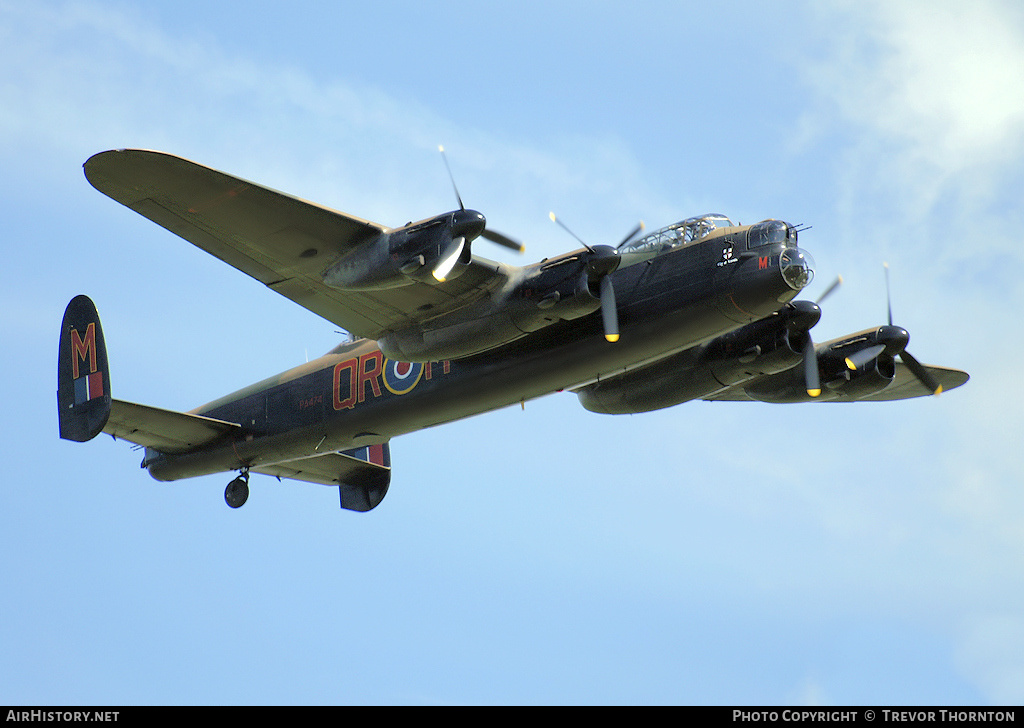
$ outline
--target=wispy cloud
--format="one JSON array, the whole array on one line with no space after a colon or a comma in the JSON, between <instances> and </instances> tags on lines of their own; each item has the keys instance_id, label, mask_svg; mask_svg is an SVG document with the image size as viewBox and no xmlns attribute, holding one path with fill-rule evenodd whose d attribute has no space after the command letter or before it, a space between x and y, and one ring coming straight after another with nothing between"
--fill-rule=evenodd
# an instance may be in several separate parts
<instances>
[{"instance_id":1,"label":"wispy cloud","mask_svg":"<svg viewBox=\"0 0 1024 728\"><path fill-rule=\"evenodd\" d=\"M231 55L210 38L176 37L152 24L145 13L84 2L64 5L7 5L0 7L0 38L6 50L0 68L7 81L0 86L0 154L16 158L32 147L36 154L84 157L106 147L140 146L163 149L393 226L452 207L455 201L436 150L438 144L446 144L466 203L494 212L508 233L529 239L531 256L542 257L565 247L566 239L547 220L546 211L587 201L586 211L602 210L599 224L610 225L609 239L633 225L638 210L673 210L645 183L635 159L623 142L613 137L585 138L566 131L549 149L493 134L474 126L471 112L446 117L427 107L376 88L359 86L340 75L314 77L306 69ZM604 235L600 226L587 234Z\"/></svg>"},{"instance_id":2,"label":"wispy cloud","mask_svg":"<svg viewBox=\"0 0 1024 728\"><path fill-rule=\"evenodd\" d=\"M949 1L888 3L883 2L835 3L839 10L830 18L845 30L838 33L825 63L808 71L822 94L830 98L845 117L882 137L897 143L908 164L926 165L918 172L924 177L955 175L984 164L989 170L1007 166L1024 150L1024 96L1018 91L1024 83L1024 15L1015 4L986 0L968 5Z\"/></svg>"},{"instance_id":3,"label":"wispy cloud","mask_svg":"<svg viewBox=\"0 0 1024 728\"><path fill-rule=\"evenodd\" d=\"M490 437L546 475L559 506L539 509L530 527L552 534L593 517L574 552L538 539L536 564L565 559L567 573L608 570L604 557L627 564L608 582L612 591L631 579L667 593L697 572L701 589L758 598L787 615L843 614L836 622L881 613L909 623L919 617L957 643L958 666L995 701L1019 698L1020 648L1021 620L1020 588L1005 578L1020 566L1019 416L1005 410L1024 411L1012 366L1024 356L1015 323L995 320L1006 297L1024 304L1013 270L1021 261L1019 200L1010 206L1000 185L1020 174L1022 33L1021 13L1008 3L870 3L831 5L815 28L824 42L803 68L817 93L803 99L793 152L820 155L829 197L809 239L831 224L833 249L864 270L860 283L843 267L850 284L828 304L822 329L847 315L853 329L883 321L885 298L879 249L886 248L906 259L892 270L897 321L912 327L914 354L971 370L974 382L941 400L848 409L705 406L699 403L628 420L582 415L567 436L565 422L577 412L569 394L487 420L523 430L510 446L507 430ZM638 215L668 223L689 205L646 183L630 144L613 131L578 133L557 123L543 140L498 133L474 124L472 109L414 102L322 68L276 63L226 50L215 35L194 38L158 24L144 7L0 2L0 164L20 175L0 179L7 186L37 174L94 201L77 168L89 154L117 145L160 148L386 224L399 224L455 205L436 145L444 142L464 200L484 211L496 228L525 239L530 260L576 245L546 219L551 208L590 242L615 241ZM188 355L233 346L221 327L194 325L220 304L237 307L231 272L216 269L204 294L224 301L177 301L178 337L187 326ZM829 703L843 684L832 670L801 667L788 700ZM140 309L124 346L151 363L172 336ZM686 135L695 104L673 85L654 111L627 106L629 113L668 114ZM145 393L182 366L176 353L161 364L120 365ZM434 431L404 440L405 481L443 477L416 469L408 452L437 457ZM462 481L463 492L523 500L511 468L494 473L487 489ZM699 190L701 169L679 154L658 173ZM459 461L472 472L493 470L495 449L466 447ZM209 371L197 382L176 380L186 398L241 374ZM4 295L10 309L24 308L40 278L11 282ZM266 348L292 348L300 361L306 332L281 331ZM484 437L481 419L445 431L461 443ZM38 200L23 215L33 235L51 200ZM119 302L126 287L153 285L147 276L117 276ZM78 221L72 214L53 237L73 240ZM806 179L794 174L794 197L818 193ZM970 271L961 289L948 286L954 269ZM606 491L579 480L596 468ZM628 453L614 458L593 458L599 448ZM973 236L979 219L987 226L982 242ZM41 313L30 326L50 331ZM106 231L84 243L101 248ZM26 270L40 271L38 251ZM409 498L431 490L408 487Z\"/></svg>"},{"instance_id":4,"label":"wispy cloud","mask_svg":"<svg viewBox=\"0 0 1024 728\"><path fill-rule=\"evenodd\" d=\"M1021 619L1019 613L995 611L966 621L957 660L963 670L982 685L994 704L1007 705L1019 705L1024 703L1024 661L1020 658L1024 650L1024 623Z\"/></svg>"},{"instance_id":5,"label":"wispy cloud","mask_svg":"<svg viewBox=\"0 0 1024 728\"><path fill-rule=\"evenodd\" d=\"M901 591L912 608L924 594L932 594L942 629L958 641L959 667L996 703L1020 702L1023 664L1019 645L1022 628L1020 590L1008 585L1024 564L1017 438L1024 399L1015 386L1014 364L1024 353L1017 336L1021 326L1008 313L1024 303L1024 289L1016 272L1024 262L1019 236L1024 217L1019 198L1024 160L1024 14L1018 4L991 0L966 5L948 1L887 3L871 1L814 5L828 42L809 53L814 60L802 69L816 92L796 141L818 154L827 147L836 159L832 181L847 265L874 280L881 295L880 259L899 260L893 280L897 319L912 327L912 352L928 346L970 370L974 377L957 402L943 401L946 419L937 429L915 419L916 434L892 422L901 442L896 451L883 456L892 479L914 478L921 486L880 508L877 493L866 500L825 498L823 510L845 501L861 519L842 517L844 526L874 532L866 541L901 554L890 563L892 598ZM994 603L1007 608L992 616Z\"/></svg>"},{"instance_id":6,"label":"wispy cloud","mask_svg":"<svg viewBox=\"0 0 1024 728\"><path fill-rule=\"evenodd\" d=\"M991 0L965 5L953 2L838 2L813 6L821 34L817 45L810 39L801 71L816 93L805 109L794 143L806 153L830 160L828 184L835 211L832 230L842 271L848 278L874 284L875 300L884 301L882 261L892 262L896 315L908 314L907 301L916 307L911 312L931 311L938 314L935 325L962 331L978 326L978 320L996 317L1003 303L1024 301L1024 282L1014 273L1024 262L1018 231L1024 228L1024 208L1018 202L1024 178L1024 51L1024 14L1016 4Z\"/></svg>"}]
</instances>

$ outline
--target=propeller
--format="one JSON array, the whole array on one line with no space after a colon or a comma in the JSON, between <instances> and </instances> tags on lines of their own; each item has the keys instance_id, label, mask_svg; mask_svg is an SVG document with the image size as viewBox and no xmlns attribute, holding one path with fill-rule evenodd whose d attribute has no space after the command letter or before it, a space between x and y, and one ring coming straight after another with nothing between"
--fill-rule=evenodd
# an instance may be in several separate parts
<instances>
[{"instance_id":1,"label":"propeller","mask_svg":"<svg viewBox=\"0 0 1024 728\"><path fill-rule=\"evenodd\" d=\"M435 267L432 272L433 277L439 282L445 282L449 273L451 272L462 253L466 243L465 237L461 236L455 236L440 257L438 263Z\"/></svg>"},{"instance_id":2,"label":"propeller","mask_svg":"<svg viewBox=\"0 0 1024 728\"><path fill-rule=\"evenodd\" d=\"M619 338L619 334L617 308L614 290L611 278L606 275L601 279L600 288L600 296L602 317L606 340L612 343L617 342Z\"/></svg>"},{"instance_id":3,"label":"propeller","mask_svg":"<svg viewBox=\"0 0 1024 728\"><path fill-rule=\"evenodd\" d=\"M813 398L818 398L821 394L820 378L817 357L813 341L809 333L803 351L803 368L804 372L805 388L808 395Z\"/></svg>"},{"instance_id":4,"label":"propeller","mask_svg":"<svg viewBox=\"0 0 1024 728\"><path fill-rule=\"evenodd\" d=\"M519 253L523 253L526 250L523 244L508 236L485 227L480 236L491 242L495 243ZM450 167L443 145L439 145L438 148L443 160L461 210L465 211L466 209L456 184L455 179ZM442 260L447 260L447 256L442 256ZM449 250L455 249L453 245ZM461 254L461 247L458 253Z\"/></svg>"},{"instance_id":5,"label":"propeller","mask_svg":"<svg viewBox=\"0 0 1024 728\"><path fill-rule=\"evenodd\" d=\"M840 275L836 277L836 278L816 300L816 303L820 305L826 298L830 295L842 284L843 280L842 276Z\"/></svg>"},{"instance_id":6,"label":"propeller","mask_svg":"<svg viewBox=\"0 0 1024 728\"><path fill-rule=\"evenodd\" d=\"M489 241L500 245L519 253L525 252L525 246L519 242L501 233L485 228L481 236Z\"/></svg>"},{"instance_id":7,"label":"propeller","mask_svg":"<svg viewBox=\"0 0 1024 728\"><path fill-rule=\"evenodd\" d=\"M645 223L641 220L635 228L626 236L623 239L616 247L617 250L623 248L626 244L630 242L641 232L645 229Z\"/></svg>"},{"instance_id":8,"label":"propeller","mask_svg":"<svg viewBox=\"0 0 1024 728\"><path fill-rule=\"evenodd\" d=\"M856 370L866 365L883 353L887 353L894 357L898 356L914 377L934 395L942 394L942 386L924 366L906 350L909 340L909 334L905 329L893 325L893 321L888 263L884 264L886 282L888 325L882 327L876 332L875 339L877 343L853 354L844 361L850 370Z\"/></svg>"},{"instance_id":9,"label":"propeller","mask_svg":"<svg viewBox=\"0 0 1024 728\"><path fill-rule=\"evenodd\" d=\"M445 152L443 145L439 145L438 148L443 160L451 182L455 194L460 206L460 209L465 210L465 207L458 189Z\"/></svg>"},{"instance_id":10,"label":"propeller","mask_svg":"<svg viewBox=\"0 0 1024 728\"><path fill-rule=\"evenodd\" d=\"M814 302L804 301L795 301L791 303L790 330L802 330L806 332L806 340L802 351L803 357L803 370L806 393L814 399L821 394L820 376L816 351L810 331L820 318L821 313L820 304L842 284L842 276L838 276Z\"/></svg>"},{"instance_id":11,"label":"propeller","mask_svg":"<svg viewBox=\"0 0 1024 728\"><path fill-rule=\"evenodd\" d=\"M581 239L556 216L554 212L549 212L549 218L561 227L587 249L586 269L588 280L599 280L599 295L605 339L612 344L620 339L616 298L610 274L617 269L622 259L618 250L645 228L642 220L615 248L605 245L591 246Z\"/></svg>"}]
</instances>

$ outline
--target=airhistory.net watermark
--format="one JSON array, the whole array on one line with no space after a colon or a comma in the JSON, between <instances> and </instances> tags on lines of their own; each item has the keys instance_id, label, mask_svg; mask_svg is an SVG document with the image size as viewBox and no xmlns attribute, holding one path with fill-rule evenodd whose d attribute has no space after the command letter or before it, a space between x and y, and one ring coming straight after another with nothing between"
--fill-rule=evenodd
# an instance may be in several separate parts
<instances>
[{"instance_id":1,"label":"airhistory.net watermark","mask_svg":"<svg viewBox=\"0 0 1024 728\"><path fill-rule=\"evenodd\" d=\"M9 709L6 714L5 721L10 722L117 722L120 711L100 711L96 710L88 711L42 710L43 709L21 710Z\"/></svg>"}]
</instances>

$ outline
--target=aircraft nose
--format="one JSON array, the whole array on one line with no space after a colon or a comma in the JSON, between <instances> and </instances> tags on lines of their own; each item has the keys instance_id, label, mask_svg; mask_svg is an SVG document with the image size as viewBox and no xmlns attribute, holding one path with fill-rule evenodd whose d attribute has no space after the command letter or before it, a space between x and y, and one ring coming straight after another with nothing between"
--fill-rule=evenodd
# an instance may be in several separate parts
<instances>
[{"instance_id":1,"label":"aircraft nose","mask_svg":"<svg viewBox=\"0 0 1024 728\"><path fill-rule=\"evenodd\" d=\"M803 290L814 278L814 262L810 254L799 248L788 248L780 254L779 263L783 278L789 287L797 291Z\"/></svg>"}]
</instances>

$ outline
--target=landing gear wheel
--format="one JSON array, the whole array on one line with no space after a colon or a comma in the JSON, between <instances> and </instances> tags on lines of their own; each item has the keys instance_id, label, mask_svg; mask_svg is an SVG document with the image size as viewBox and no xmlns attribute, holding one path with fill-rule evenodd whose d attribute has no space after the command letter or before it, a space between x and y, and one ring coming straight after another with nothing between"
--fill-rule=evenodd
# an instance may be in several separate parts
<instances>
[{"instance_id":1,"label":"landing gear wheel","mask_svg":"<svg viewBox=\"0 0 1024 728\"><path fill-rule=\"evenodd\" d=\"M228 506L236 509L245 504L249 494L248 481L247 477L243 475L230 482L226 488L224 496Z\"/></svg>"}]
</instances>

